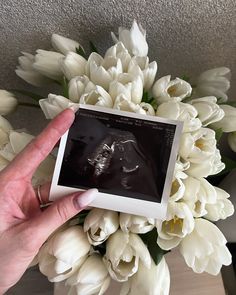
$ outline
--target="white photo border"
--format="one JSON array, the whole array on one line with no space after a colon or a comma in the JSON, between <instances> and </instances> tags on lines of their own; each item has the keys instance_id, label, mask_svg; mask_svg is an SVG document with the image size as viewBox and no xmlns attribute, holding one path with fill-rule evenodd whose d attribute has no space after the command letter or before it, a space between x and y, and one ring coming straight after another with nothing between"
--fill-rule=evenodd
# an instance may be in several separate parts
<instances>
[{"instance_id":1,"label":"white photo border","mask_svg":"<svg viewBox=\"0 0 236 295\"><path fill-rule=\"evenodd\" d=\"M145 115L113 109L90 105L85 105L79 104L78 108L117 115L144 120L169 124L175 125L176 127L171 149L162 195L161 198L161 203L156 203L152 201L147 201L139 199L135 199L128 197L123 198L123 197L117 195L99 192L97 198L89 205L92 207L107 209L115 211L122 212L164 220L166 217L168 199L170 194L172 179L176 161L179 144L183 126L183 122L179 121L162 118L163 117ZM55 167L51 187L49 200L54 201L59 198L68 194L85 190L83 189L58 185L58 182L62 164L69 131L69 129L62 137L60 143Z\"/></svg>"}]
</instances>

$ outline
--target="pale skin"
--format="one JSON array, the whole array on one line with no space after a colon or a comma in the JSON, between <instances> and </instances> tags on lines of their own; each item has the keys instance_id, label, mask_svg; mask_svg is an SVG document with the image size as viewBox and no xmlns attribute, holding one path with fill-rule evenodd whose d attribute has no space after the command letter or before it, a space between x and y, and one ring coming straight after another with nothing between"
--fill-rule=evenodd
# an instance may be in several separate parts
<instances>
[{"instance_id":1,"label":"pale skin","mask_svg":"<svg viewBox=\"0 0 236 295\"><path fill-rule=\"evenodd\" d=\"M54 203L45 210L40 209L40 204L34 189L31 184L32 176L39 165L47 156L51 151L60 138L70 126L74 119L74 112L68 108L60 114L52 121L49 124L38 137L31 142L5 169L0 172L0 294L3 294L19 280L26 270L42 245L53 232L60 226L87 206L96 196L96 190L91 190L81 193L75 193L65 197ZM48 203L49 185L45 185L41 190L41 195L44 203Z\"/></svg>"}]
</instances>

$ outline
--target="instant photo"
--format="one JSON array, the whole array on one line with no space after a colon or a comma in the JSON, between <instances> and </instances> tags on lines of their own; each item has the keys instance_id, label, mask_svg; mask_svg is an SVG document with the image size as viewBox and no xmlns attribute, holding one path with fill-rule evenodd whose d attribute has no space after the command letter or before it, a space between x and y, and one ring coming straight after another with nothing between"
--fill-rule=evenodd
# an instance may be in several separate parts
<instances>
[{"instance_id":1,"label":"instant photo","mask_svg":"<svg viewBox=\"0 0 236 295\"><path fill-rule=\"evenodd\" d=\"M130 113L90 106L81 106L76 114L74 122L67 134L63 136L59 151L53 182L51 194L53 199L58 197L60 188L64 188L61 192L68 188L76 190L85 190L96 187L99 191L99 195L92 205L108 209L158 218L165 215L167 201L167 197L170 191L177 151L178 141L178 134L180 134L182 124L178 122L165 120L161 118ZM152 212L148 209L152 207Z\"/></svg>"}]
</instances>

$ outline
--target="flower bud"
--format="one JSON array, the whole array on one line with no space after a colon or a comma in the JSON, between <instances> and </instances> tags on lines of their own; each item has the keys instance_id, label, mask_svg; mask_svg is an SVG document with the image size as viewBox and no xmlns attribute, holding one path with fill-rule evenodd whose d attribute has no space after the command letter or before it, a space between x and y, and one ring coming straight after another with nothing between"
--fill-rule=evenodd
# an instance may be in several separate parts
<instances>
[{"instance_id":1,"label":"flower bud","mask_svg":"<svg viewBox=\"0 0 236 295\"><path fill-rule=\"evenodd\" d=\"M87 62L85 58L73 52L68 52L66 56L60 61L63 73L64 73L65 77L69 80L77 76L81 76L85 74L85 67Z\"/></svg>"},{"instance_id":2,"label":"flower bud","mask_svg":"<svg viewBox=\"0 0 236 295\"><path fill-rule=\"evenodd\" d=\"M214 96L210 96L208 97L204 97L195 99L190 102L198 112L198 117L202 123L204 127L221 120L224 116L224 112L222 108L217 104L217 100Z\"/></svg>"},{"instance_id":3,"label":"flower bud","mask_svg":"<svg viewBox=\"0 0 236 295\"><path fill-rule=\"evenodd\" d=\"M37 72L33 66L33 65L35 61L35 56L26 52L22 52L23 56L20 56L18 59L19 65L18 65L16 70L15 71L18 76L22 79L26 81L26 82L35 86L38 87L44 86L50 82L50 79Z\"/></svg>"},{"instance_id":4,"label":"flower bud","mask_svg":"<svg viewBox=\"0 0 236 295\"><path fill-rule=\"evenodd\" d=\"M102 87L97 85L96 88L88 93L85 93L81 96L80 101L81 104L85 104L98 105L98 106L112 108L113 104L112 98L110 96Z\"/></svg>"},{"instance_id":5,"label":"flower bud","mask_svg":"<svg viewBox=\"0 0 236 295\"><path fill-rule=\"evenodd\" d=\"M118 213L114 211L110 211L102 209L94 208L89 213L86 218L84 222L84 231L87 232L87 236L90 243L95 246L100 244L107 240L110 235L117 231L119 224Z\"/></svg>"},{"instance_id":6,"label":"flower bud","mask_svg":"<svg viewBox=\"0 0 236 295\"><path fill-rule=\"evenodd\" d=\"M192 268L194 272L199 273L205 272L209 273L213 275L217 275L220 271L222 265L228 265L232 263L231 255L225 244L227 242L224 236L218 228L212 223L204 219L198 218L195 221L195 226L194 230L181 241L180 247L180 251L184 258L187 265Z\"/></svg>"},{"instance_id":7,"label":"flower bud","mask_svg":"<svg viewBox=\"0 0 236 295\"><path fill-rule=\"evenodd\" d=\"M138 272L128 279L128 281L123 283L120 295L136 295L140 294L145 295L169 295L170 283L170 275L167 263L166 263L164 255L158 265L157 265L152 261L150 270L141 263L140 262Z\"/></svg>"},{"instance_id":8,"label":"flower bud","mask_svg":"<svg viewBox=\"0 0 236 295\"><path fill-rule=\"evenodd\" d=\"M168 75L161 78L155 82L152 89L153 97L157 99L158 104L160 104L164 102L173 101L180 101L185 98L191 95L192 89L191 85L187 82L179 78L174 79L176 80L171 80L171 77L172 76Z\"/></svg>"},{"instance_id":9,"label":"flower bud","mask_svg":"<svg viewBox=\"0 0 236 295\"><path fill-rule=\"evenodd\" d=\"M35 57L35 62L33 63L33 67L36 71L49 78L55 80L59 81L63 78L63 73L60 64L60 60L65 56L57 52L49 51L38 49L36 54Z\"/></svg>"},{"instance_id":10,"label":"flower bud","mask_svg":"<svg viewBox=\"0 0 236 295\"><path fill-rule=\"evenodd\" d=\"M196 85L196 90L195 88L196 95L205 96L214 96L219 100L217 101L221 103L224 102L228 100L228 97L226 93L230 87L229 74L230 76L230 69L226 67L218 67L220 68L216 68L208 70L204 72L198 77Z\"/></svg>"},{"instance_id":11,"label":"flower bud","mask_svg":"<svg viewBox=\"0 0 236 295\"><path fill-rule=\"evenodd\" d=\"M129 74L123 73L125 74L120 74L118 78L110 83L109 92L109 93L114 101L118 95L124 95L127 99L132 101L134 103L138 104L141 102L143 93L143 85L142 80L140 76L133 76Z\"/></svg>"},{"instance_id":12,"label":"flower bud","mask_svg":"<svg viewBox=\"0 0 236 295\"><path fill-rule=\"evenodd\" d=\"M0 90L0 115L6 115L12 112L16 109L18 103L17 100L12 93L5 90Z\"/></svg>"},{"instance_id":13,"label":"flower bud","mask_svg":"<svg viewBox=\"0 0 236 295\"><path fill-rule=\"evenodd\" d=\"M87 256L90 249L90 245L87 239L86 235L83 231L82 227L78 226L73 226L59 231L58 231L43 245L39 252L38 258L39 260L39 269L44 275L48 277L49 281L54 282L58 282L66 279L76 272L85 260Z\"/></svg>"},{"instance_id":14,"label":"flower bud","mask_svg":"<svg viewBox=\"0 0 236 295\"><path fill-rule=\"evenodd\" d=\"M51 41L53 48L58 51L65 55L69 52L76 52L76 48L79 49L80 45L79 43L73 40L62 36L57 34L52 34Z\"/></svg>"},{"instance_id":15,"label":"flower bud","mask_svg":"<svg viewBox=\"0 0 236 295\"><path fill-rule=\"evenodd\" d=\"M52 119L62 111L74 105L76 105L70 101L70 100L62 96L53 94L49 94L48 97L49 98L39 100L39 104L47 119Z\"/></svg>"},{"instance_id":16,"label":"flower bud","mask_svg":"<svg viewBox=\"0 0 236 295\"><path fill-rule=\"evenodd\" d=\"M221 109L223 110L225 115L224 116L221 120L212 124L212 127L215 129L222 129L223 132L232 132L236 131L236 108L229 105L220 105Z\"/></svg>"},{"instance_id":17,"label":"flower bud","mask_svg":"<svg viewBox=\"0 0 236 295\"><path fill-rule=\"evenodd\" d=\"M150 89L152 86L155 79L156 74L157 70L157 65L156 61L154 61L149 64L149 58L147 57L134 56L131 60L129 64L128 71L131 75L135 76L139 75L142 78L143 86L146 91Z\"/></svg>"},{"instance_id":18,"label":"flower bud","mask_svg":"<svg viewBox=\"0 0 236 295\"><path fill-rule=\"evenodd\" d=\"M147 56L148 52L148 45L146 41L146 32L139 23L139 26L135 20L134 19L132 26L130 30L120 27L119 28L119 35L118 40L113 32L112 33L112 37L114 42L116 43L119 41L121 41L127 49L128 50L130 54L137 56Z\"/></svg>"},{"instance_id":19,"label":"flower bud","mask_svg":"<svg viewBox=\"0 0 236 295\"><path fill-rule=\"evenodd\" d=\"M133 215L124 213L120 213L120 228L121 228L123 232L127 233L130 232L138 234L146 233L150 231L154 228L154 223L155 223L153 218L148 218L136 215Z\"/></svg>"},{"instance_id":20,"label":"flower bud","mask_svg":"<svg viewBox=\"0 0 236 295\"><path fill-rule=\"evenodd\" d=\"M83 76L74 77L74 78L70 80L69 85L69 99L74 102L77 103L79 102L82 95L90 93L91 91L96 89L96 86L91 82L87 76L83 75Z\"/></svg>"},{"instance_id":21,"label":"flower bud","mask_svg":"<svg viewBox=\"0 0 236 295\"><path fill-rule=\"evenodd\" d=\"M129 234L124 233L120 230L118 230L112 235L111 235L106 244L106 253L104 257L104 262L107 267L110 274L112 278L116 280L121 282L125 281L135 273L138 271L139 263L140 260L148 269L151 265L151 257L148 250L143 242L139 236L131 233Z\"/></svg>"},{"instance_id":22,"label":"flower bud","mask_svg":"<svg viewBox=\"0 0 236 295\"><path fill-rule=\"evenodd\" d=\"M100 255L94 253L88 257L79 269L79 270L74 273L71 277L66 280L66 285L71 286L68 294L70 295L75 294L79 295L104 294L108 288L110 283L110 277L106 267L105 266Z\"/></svg>"}]
</instances>

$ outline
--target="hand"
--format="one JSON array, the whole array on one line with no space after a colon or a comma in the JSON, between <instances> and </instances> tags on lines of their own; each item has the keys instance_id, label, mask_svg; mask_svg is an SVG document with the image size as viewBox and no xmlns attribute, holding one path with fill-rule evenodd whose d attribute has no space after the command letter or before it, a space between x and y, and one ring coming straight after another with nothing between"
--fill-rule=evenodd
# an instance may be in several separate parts
<instances>
[{"instance_id":1,"label":"hand","mask_svg":"<svg viewBox=\"0 0 236 295\"><path fill-rule=\"evenodd\" d=\"M41 211L39 206L39 202L31 183L31 178L39 164L45 159L59 139L71 125L74 119L74 114L72 110L67 109L55 118L42 133L31 142L4 170L0 172L0 295L5 292L19 280L37 253L42 244L45 242L49 235L65 222L87 206L94 198L96 194L96 190L92 190L82 193L75 193L70 195L55 202L45 210ZM42 191L44 201L48 202L48 192Z\"/></svg>"}]
</instances>

